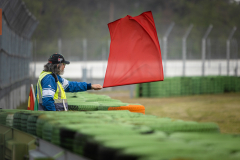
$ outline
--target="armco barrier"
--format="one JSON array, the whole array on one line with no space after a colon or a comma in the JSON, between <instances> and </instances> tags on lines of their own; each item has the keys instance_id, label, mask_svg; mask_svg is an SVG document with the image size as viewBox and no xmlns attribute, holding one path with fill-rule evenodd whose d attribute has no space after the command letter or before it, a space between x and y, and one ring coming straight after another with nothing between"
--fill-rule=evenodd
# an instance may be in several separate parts
<instances>
[{"instance_id":1,"label":"armco barrier","mask_svg":"<svg viewBox=\"0 0 240 160\"><path fill-rule=\"evenodd\" d=\"M169 77L164 79L164 81L155 82L139 84L136 85L136 97L163 97L182 96L189 95L210 94L215 94L227 92L240 92L240 77L228 76L206 76L204 77Z\"/></svg>"}]
</instances>

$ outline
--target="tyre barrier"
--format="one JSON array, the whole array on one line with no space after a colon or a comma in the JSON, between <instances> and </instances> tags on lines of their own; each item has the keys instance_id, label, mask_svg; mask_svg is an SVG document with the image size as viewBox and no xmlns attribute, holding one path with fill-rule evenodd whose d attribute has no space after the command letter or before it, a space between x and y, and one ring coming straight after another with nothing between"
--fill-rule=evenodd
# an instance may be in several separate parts
<instances>
[{"instance_id":1,"label":"tyre barrier","mask_svg":"<svg viewBox=\"0 0 240 160\"><path fill-rule=\"evenodd\" d=\"M145 108L143 105L139 104L130 104L121 102L120 100L112 99L108 96L102 95L91 94L84 92L80 92L76 93L66 93L68 102L68 109L72 111L88 111L107 110L128 110L131 112L133 112L145 114Z\"/></svg>"},{"instance_id":2,"label":"tyre barrier","mask_svg":"<svg viewBox=\"0 0 240 160\"><path fill-rule=\"evenodd\" d=\"M176 120L169 118L161 118L150 115L145 115L138 113L134 113L127 110L118 110L117 107L112 110L84 111L79 111L57 112L51 111L47 112L41 111L13 110L0 110L0 124L12 127L33 135L74 153L89 159L98 160L120 160L124 159L131 160L168 160L175 159L210 160L214 159L223 160L235 160L240 159L240 136L236 135L221 134L218 126L214 123L201 123L188 121ZM126 105L121 109L127 109Z\"/></svg>"},{"instance_id":3,"label":"tyre barrier","mask_svg":"<svg viewBox=\"0 0 240 160\"><path fill-rule=\"evenodd\" d=\"M139 84L136 85L136 97L166 97L181 96L190 95L211 94L217 94L227 92L240 92L240 77L232 76L197 76L195 77L168 77L164 79L164 81L155 82Z\"/></svg>"}]
</instances>

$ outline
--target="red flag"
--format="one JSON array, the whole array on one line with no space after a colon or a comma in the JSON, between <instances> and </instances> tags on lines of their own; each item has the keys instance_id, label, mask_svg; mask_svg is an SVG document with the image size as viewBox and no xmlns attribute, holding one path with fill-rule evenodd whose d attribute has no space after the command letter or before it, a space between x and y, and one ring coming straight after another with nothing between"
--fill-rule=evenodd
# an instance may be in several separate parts
<instances>
[{"instance_id":1,"label":"red flag","mask_svg":"<svg viewBox=\"0 0 240 160\"><path fill-rule=\"evenodd\" d=\"M149 11L141 14L141 15L134 17L128 15L125 17L115 21L108 24L109 29L111 38L110 52L109 55L108 64L104 81L103 88L124 85L140 83L158 81L162 81L164 78L163 72L161 52L153 17L151 11Z\"/></svg>"},{"instance_id":2,"label":"red flag","mask_svg":"<svg viewBox=\"0 0 240 160\"><path fill-rule=\"evenodd\" d=\"M29 96L28 101L28 110L34 110L35 99L33 85L31 84Z\"/></svg>"}]
</instances>

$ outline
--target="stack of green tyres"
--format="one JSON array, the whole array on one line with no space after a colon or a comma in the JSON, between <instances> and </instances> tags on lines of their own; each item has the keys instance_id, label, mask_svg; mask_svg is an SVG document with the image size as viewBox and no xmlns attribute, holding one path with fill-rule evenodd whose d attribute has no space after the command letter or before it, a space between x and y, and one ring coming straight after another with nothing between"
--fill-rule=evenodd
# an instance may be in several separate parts
<instances>
[{"instance_id":1,"label":"stack of green tyres","mask_svg":"<svg viewBox=\"0 0 240 160\"><path fill-rule=\"evenodd\" d=\"M31 114L31 115L28 116L27 123L27 132L33 135L37 136L36 129L37 120L40 115L44 113L44 111L38 111L36 114L36 112Z\"/></svg>"},{"instance_id":2,"label":"stack of green tyres","mask_svg":"<svg viewBox=\"0 0 240 160\"><path fill-rule=\"evenodd\" d=\"M42 138L48 141L54 140L52 139L54 138L58 138L58 142L59 140L59 130L61 126L69 125L69 124L73 125L78 124L85 123L86 121L86 118L85 119L83 113L82 115L78 114L73 115L70 117L71 116L64 117L66 116L61 117L64 119L56 119L49 121L48 122L43 124L42 131ZM100 120L92 119L87 119L88 120L87 122L90 121L93 123L96 123ZM81 116L81 118L78 117ZM53 135L54 133L54 137Z\"/></svg>"},{"instance_id":3,"label":"stack of green tyres","mask_svg":"<svg viewBox=\"0 0 240 160\"><path fill-rule=\"evenodd\" d=\"M17 129L21 129L21 116L20 111L15 113L14 112L13 121L13 127Z\"/></svg>"},{"instance_id":4,"label":"stack of green tyres","mask_svg":"<svg viewBox=\"0 0 240 160\"><path fill-rule=\"evenodd\" d=\"M217 77L213 77L214 79L214 83L212 84L214 87L214 94L220 93L224 93L224 86L223 77L219 76Z\"/></svg>"},{"instance_id":5,"label":"stack of green tyres","mask_svg":"<svg viewBox=\"0 0 240 160\"><path fill-rule=\"evenodd\" d=\"M0 124L5 125L6 125L6 120L9 113L10 112L0 112Z\"/></svg>"},{"instance_id":6,"label":"stack of green tyres","mask_svg":"<svg viewBox=\"0 0 240 160\"><path fill-rule=\"evenodd\" d=\"M135 135L135 136L148 133L152 130L151 129L147 127L141 126L136 127L136 126L125 124L112 124L110 123L106 124L99 124L99 128L94 125L88 127L80 126L76 132L74 139L74 142L73 151L77 153L86 157L89 157L90 159L94 159L96 158L90 156L98 156L91 153L96 153L98 148L94 146L97 144L88 144L88 142L91 143L97 135L98 136L109 136L113 135L118 136L127 135L125 136Z\"/></svg>"},{"instance_id":7,"label":"stack of green tyres","mask_svg":"<svg viewBox=\"0 0 240 160\"><path fill-rule=\"evenodd\" d=\"M192 77L191 81L192 79L192 86L193 84L192 91L193 96L194 95L198 95L202 93L202 91L201 93L202 89L201 85L202 87L201 81L201 77Z\"/></svg>"},{"instance_id":8,"label":"stack of green tyres","mask_svg":"<svg viewBox=\"0 0 240 160\"><path fill-rule=\"evenodd\" d=\"M19 111L14 113L13 120L13 127L20 130L24 129L22 130L26 131L25 128L26 127L27 129L27 125L24 120L25 119L21 119L26 117L22 116L22 115L26 113L27 114L28 112L32 112L28 110L24 110L20 111L22 110Z\"/></svg>"},{"instance_id":9,"label":"stack of green tyres","mask_svg":"<svg viewBox=\"0 0 240 160\"><path fill-rule=\"evenodd\" d=\"M233 80L234 87L233 87L235 91L235 92L239 92L240 90L240 85L239 80L240 78L238 77L234 77Z\"/></svg>"},{"instance_id":10,"label":"stack of green tyres","mask_svg":"<svg viewBox=\"0 0 240 160\"><path fill-rule=\"evenodd\" d=\"M29 113L21 113L21 130L25 132L27 132L27 123L28 117L32 114L28 112Z\"/></svg>"},{"instance_id":11,"label":"stack of green tyres","mask_svg":"<svg viewBox=\"0 0 240 160\"><path fill-rule=\"evenodd\" d=\"M13 122L13 113L9 112L0 112L0 123L1 125L12 126ZM11 116L12 118L12 122L9 118L7 118Z\"/></svg>"},{"instance_id":12,"label":"stack of green tyres","mask_svg":"<svg viewBox=\"0 0 240 160\"><path fill-rule=\"evenodd\" d=\"M157 90L160 86L158 85L162 85L161 84L154 82L152 83L151 83L152 85L150 86L150 83L143 83L142 85L144 89L143 91L142 89L142 95L145 97L150 97L150 96L154 97L158 97L159 95L159 91Z\"/></svg>"},{"instance_id":13,"label":"stack of green tyres","mask_svg":"<svg viewBox=\"0 0 240 160\"><path fill-rule=\"evenodd\" d=\"M0 124L5 125L11 127L13 126L14 113L19 112L17 111L22 111L20 110L15 110L4 109L0 110Z\"/></svg>"},{"instance_id":14,"label":"stack of green tyres","mask_svg":"<svg viewBox=\"0 0 240 160\"><path fill-rule=\"evenodd\" d=\"M72 123L67 125L64 123L63 122L55 126L53 126L52 131L52 137L51 142L54 144L61 146L66 149L71 150L73 149L72 146L74 140L74 136L76 132L77 128L79 128L79 126L84 126L86 129L88 126L95 125L95 127L98 127L99 124L103 123L103 121L99 121L99 119L97 118L95 119L83 119L80 123L75 120L76 121L72 121ZM67 126L68 128L66 129L65 127ZM70 128L72 129L69 129Z\"/></svg>"},{"instance_id":15,"label":"stack of green tyres","mask_svg":"<svg viewBox=\"0 0 240 160\"><path fill-rule=\"evenodd\" d=\"M13 127L38 137L72 152L90 159L97 160L120 160L124 159L129 160L168 160L173 159L196 160L240 160L240 135L221 134L217 124L209 122L201 123L190 121L176 120L165 117L159 117L151 115L144 115L140 113L134 113L127 110L123 111L119 110L107 110L110 104L112 106L125 105L121 102L103 101L95 101L87 102L83 101L81 103L98 103L98 110L81 111L77 110L65 112L43 111L11 110L0 110L0 121L1 125L9 125L8 121L12 115ZM81 94L68 94L73 104L82 99L90 99L90 94L79 93ZM189 79L182 81L182 78L178 78L178 83L184 84L185 90L189 89L193 91L188 85ZM197 83L199 79L195 78L192 84ZM206 82L213 80L209 76ZM172 79L168 83L173 83ZM175 94L180 94L180 92L175 92ZM168 90L172 91L171 86ZM156 85L162 85L156 82Z\"/></svg>"},{"instance_id":16,"label":"stack of green tyres","mask_svg":"<svg viewBox=\"0 0 240 160\"><path fill-rule=\"evenodd\" d=\"M174 96L189 95L210 94L215 94L227 92L240 92L240 79L239 77L229 76L206 76L204 77L168 77L164 79L164 81L145 83L136 85L136 97L169 97Z\"/></svg>"},{"instance_id":17,"label":"stack of green tyres","mask_svg":"<svg viewBox=\"0 0 240 160\"><path fill-rule=\"evenodd\" d=\"M68 107L69 110L74 111L94 111L98 110L99 104L98 102L79 102L81 103L77 102L69 102Z\"/></svg>"},{"instance_id":18,"label":"stack of green tyres","mask_svg":"<svg viewBox=\"0 0 240 160\"><path fill-rule=\"evenodd\" d=\"M139 117L137 118L121 118L117 120L130 124L139 125L144 125L149 127L156 131L163 131L167 133L180 132L202 132L219 133L220 131L218 125L214 123L200 123L188 121L189 122L177 120L179 121L173 121L172 119L166 118L156 118L152 117L146 118Z\"/></svg>"},{"instance_id":19,"label":"stack of green tyres","mask_svg":"<svg viewBox=\"0 0 240 160\"><path fill-rule=\"evenodd\" d=\"M109 107L115 107L124 106L128 105L126 103L122 103L120 100L112 99L108 96L102 95L90 94L82 92L78 93L67 93L68 109L72 111L91 111L104 110L108 110Z\"/></svg>"},{"instance_id":20,"label":"stack of green tyres","mask_svg":"<svg viewBox=\"0 0 240 160\"><path fill-rule=\"evenodd\" d=\"M233 78L226 76L223 77L224 85L224 91L226 92L230 92L232 89L234 84L233 84L231 80Z\"/></svg>"},{"instance_id":21,"label":"stack of green tyres","mask_svg":"<svg viewBox=\"0 0 240 160\"><path fill-rule=\"evenodd\" d=\"M181 95L181 86L182 88L181 83L181 78L179 77L174 78L176 79L169 79L170 81L170 95L177 96Z\"/></svg>"},{"instance_id":22,"label":"stack of green tyres","mask_svg":"<svg viewBox=\"0 0 240 160\"><path fill-rule=\"evenodd\" d=\"M104 102L99 102L98 110L108 110L109 107L114 107L127 106L128 104L129 103L116 102L112 101L114 102L108 101Z\"/></svg>"},{"instance_id":23,"label":"stack of green tyres","mask_svg":"<svg viewBox=\"0 0 240 160\"><path fill-rule=\"evenodd\" d=\"M226 77L228 76L224 77L225 88L224 89L225 92L234 92L232 91L236 92L239 92L240 90L240 85L239 80L240 78L238 77Z\"/></svg>"}]
</instances>

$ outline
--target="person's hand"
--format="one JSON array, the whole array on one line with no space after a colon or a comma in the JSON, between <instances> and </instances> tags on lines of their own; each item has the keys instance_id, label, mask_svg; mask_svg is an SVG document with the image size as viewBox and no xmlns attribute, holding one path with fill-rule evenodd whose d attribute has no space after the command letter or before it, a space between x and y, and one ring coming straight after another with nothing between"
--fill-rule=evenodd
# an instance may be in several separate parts
<instances>
[{"instance_id":1,"label":"person's hand","mask_svg":"<svg viewBox=\"0 0 240 160\"><path fill-rule=\"evenodd\" d=\"M103 87L99 84L92 84L91 87L92 89L97 90L101 90L102 88Z\"/></svg>"}]
</instances>

